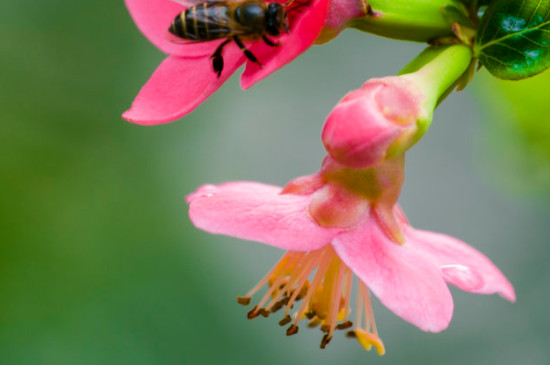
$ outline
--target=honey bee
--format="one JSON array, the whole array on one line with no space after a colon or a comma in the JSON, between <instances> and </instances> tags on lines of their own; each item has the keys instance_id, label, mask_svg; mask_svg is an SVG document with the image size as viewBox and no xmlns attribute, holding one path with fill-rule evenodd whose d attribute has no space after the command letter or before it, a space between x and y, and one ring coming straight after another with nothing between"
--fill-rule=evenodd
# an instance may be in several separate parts
<instances>
[{"instance_id":1,"label":"honey bee","mask_svg":"<svg viewBox=\"0 0 550 365\"><path fill-rule=\"evenodd\" d=\"M263 0L208 0L189 7L175 17L168 30L173 35L183 42L204 42L226 38L216 49L211 56L213 70L220 78L224 65L222 53L225 46L231 42L235 42L249 60L261 66L260 62L252 52L245 47L244 41L252 41L261 39L269 46L274 47L278 46L279 42L274 41L267 36L276 37L289 31L289 25L287 7L295 0L291 0L286 4L275 2L267 2ZM186 5L190 0L173 0Z\"/></svg>"}]
</instances>

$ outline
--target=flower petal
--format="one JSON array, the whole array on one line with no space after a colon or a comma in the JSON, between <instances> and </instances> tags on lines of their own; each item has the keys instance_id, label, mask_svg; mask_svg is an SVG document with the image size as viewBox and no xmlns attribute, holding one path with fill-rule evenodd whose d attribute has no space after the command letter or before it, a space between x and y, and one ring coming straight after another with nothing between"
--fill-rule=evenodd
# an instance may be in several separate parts
<instances>
[{"instance_id":1,"label":"flower petal","mask_svg":"<svg viewBox=\"0 0 550 365\"><path fill-rule=\"evenodd\" d=\"M428 259L432 260L435 264L442 272L444 277L447 282L454 285L463 290L481 294L491 294L498 293L503 297L513 302L516 300L514 289L511 284L497 267L484 255L472 247L461 241L446 235L414 229L409 227L407 233L411 240L411 245L420 252Z\"/></svg>"},{"instance_id":2,"label":"flower petal","mask_svg":"<svg viewBox=\"0 0 550 365\"><path fill-rule=\"evenodd\" d=\"M342 260L372 291L380 300L386 306L397 315L425 331L438 332L447 328L452 316L453 308L453 301L449 290L439 271L432 262L417 254L413 247L407 243L401 246L392 242L383 232L376 219L371 218L356 230L337 236L333 241L334 249Z\"/></svg>"},{"instance_id":3,"label":"flower petal","mask_svg":"<svg viewBox=\"0 0 550 365\"><path fill-rule=\"evenodd\" d=\"M147 39L164 52L175 55L190 57L200 57L209 55L216 49L218 42L191 43L185 44L171 42L167 36L170 25L176 16L183 11L185 7L173 1L167 0L125 0L126 5L133 19L137 26Z\"/></svg>"},{"instance_id":4,"label":"flower petal","mask_svg":"<svg viewBox=\"0 0 550 365\"><path fill-rule=\"evenodd\" d=\"M198 58L194 59L169 56L162 62L141 90L129 110L124 113L122 117L137 124L152 125L170 122L175 120L190 112L218 89L244 61L241 51L236 47L229 45L224 50L225 66L220 78L212 69L210 57Z\"/></svg>"},{"instance_id":5,"label":"flower petal","mask_svg":"<svg viewBox=\"0 0 550 365\"><path fill-rule=\"evenodd\" d=\"M282 44L278 47L271 47L260 41L254 42L249 47L251 51L263 65L261 68L258 64L248 61L244 72L241 77L241 87L247 89L257 82L268 76L272 73L285 65L302 53L312 45L321 31L328 11L329 0L312 0L308 7L303 9L303 14L299 14L291 25L291 30L289 35L281 35L277 40Z\"/></svg>"},{"instance_id":6,"label":"flower petal","mask_svg":"<svg viewBox=\"0 0 550 365\"><path fill-rule=\"evenodd\" d=\"M307 214L307 206L309 202L309 196L289 194L280 194L282 188L263 184L248 182L234 182L217 186L209 185L200 188L186 199L190 205L189 213L191 220L196 227L215 234L222 234L248 240L256 241L284 249L296 251L306 251L318 249L330 242L341 230L323 228L314 223Z\"/></svg>"}]
</instances>

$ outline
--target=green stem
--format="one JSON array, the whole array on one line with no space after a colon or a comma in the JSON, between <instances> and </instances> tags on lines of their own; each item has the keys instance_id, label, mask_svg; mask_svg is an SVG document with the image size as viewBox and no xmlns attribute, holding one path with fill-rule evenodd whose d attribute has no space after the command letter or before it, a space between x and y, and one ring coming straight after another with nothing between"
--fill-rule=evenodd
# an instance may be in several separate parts
<instances>
[{"instance_id":1,"label":"green stem","mask_svg":"<svg viewBox=\"0 0 550 365\"><path fill-rule=\"evenodd\" d=\"M363 17L354 19L350 22L349 26L356 29L386 37L404 40L425 42L434 39L444 37L453 36L452 25L444 16L442 8L448 6L455 6L455 0L366 0L369 6L371 11Z\"/></svg>"},{"instance_id":2,"label":"green stem","mask_svg":"<svg viewBox=\"0 0 550 365\"><path fill-rule=\"evenodd\" d=\"M422 109L423 111L418 117L416 124L417 128L414 134L406 137L407 142L401 141L396 142L390 149L388 153L389 157L399 155L416 143L426 132L431 124L434 109L452 90L457 82L467 69L472 59L472 52L469 47L462 45L453 45L449 46L432 46L427 48L406 66L400 73L401 77L411 80L421 91L425 98Z\"/></svg>"},{"instance_id":3,"label":"green stem","mask_svg":"<svg viewBox=\"0 0 550 365\"><path fill-rule=\"evenodd\" d=\"M448 93L462 75L468 68L472 59L472 52L470 48L464 45L453 45L449 46L437 46L428 47L404 68L403 68L399 74L417 83L422 89L427 98L425 105L426 110L433 110L436 106Z\"/></svg>"}]
</instances>

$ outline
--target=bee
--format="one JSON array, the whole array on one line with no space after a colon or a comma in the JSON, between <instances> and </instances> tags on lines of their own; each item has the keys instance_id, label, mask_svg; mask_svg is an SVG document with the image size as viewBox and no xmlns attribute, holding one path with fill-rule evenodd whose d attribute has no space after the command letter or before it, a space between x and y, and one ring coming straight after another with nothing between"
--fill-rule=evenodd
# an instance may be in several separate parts
<instances>
[{"instance_id":1,"label":"bee","mask_svg":"<svg viewBox=\"0 0 550 365\"><path fill-rule=\"evenodd\" d=\"M262 39L265 44L272 47L277 47L280 43L268 38L280 36L283 32L288 33L289 27L287 7L293 0L286 4L275 2L267 2L263 0L208 0L189 7L175 17L168 30L173 35L183 42L204 42L226 38L216 49L211 56L213 70L220 78L224 65L222 53L225 46L231 42L235 42L245 55L247 59L261 66L260 62L252 52L245 47L244 41L253 41ZM187 0L174 0L181 3Z\"/></svg>"}]
</instances>

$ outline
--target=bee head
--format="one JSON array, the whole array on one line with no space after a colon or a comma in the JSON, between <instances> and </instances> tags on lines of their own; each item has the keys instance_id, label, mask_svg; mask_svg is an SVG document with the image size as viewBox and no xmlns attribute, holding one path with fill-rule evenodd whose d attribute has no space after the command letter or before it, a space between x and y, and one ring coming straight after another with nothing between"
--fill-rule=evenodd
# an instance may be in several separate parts
<instances>
[{"instance_id":1,"label":"bee head","mask_svg":"<svg viewBox=\"0 0 550 365\"><path fill-rule=\"evenodd\" d=\"M266 33L272 36L276 36L280 35L281 31L289 32L288 20L286 11L283 5L279 3L275 2L270 2L267 8L266 15Z\"/></svg>"}]
</instances>

